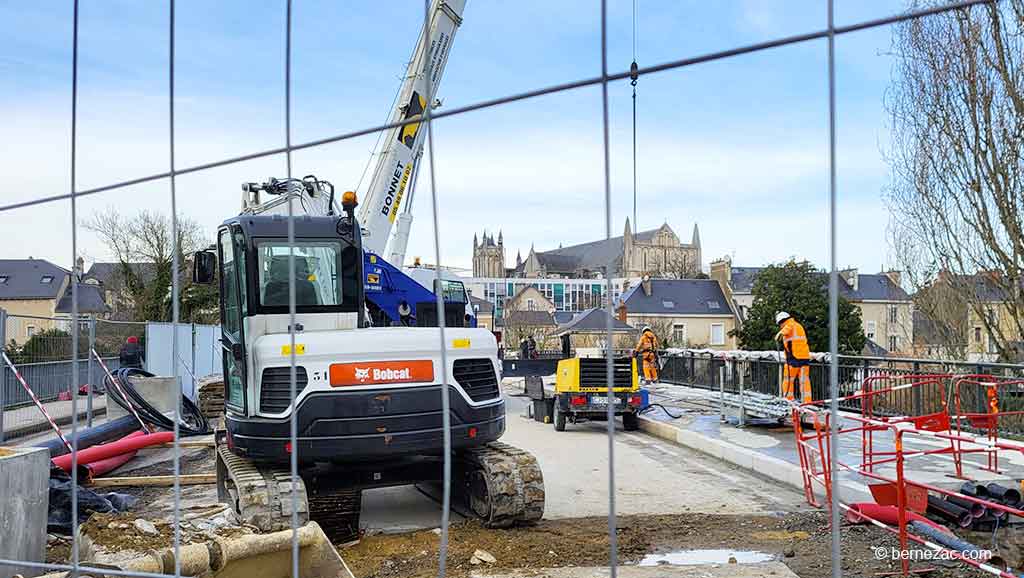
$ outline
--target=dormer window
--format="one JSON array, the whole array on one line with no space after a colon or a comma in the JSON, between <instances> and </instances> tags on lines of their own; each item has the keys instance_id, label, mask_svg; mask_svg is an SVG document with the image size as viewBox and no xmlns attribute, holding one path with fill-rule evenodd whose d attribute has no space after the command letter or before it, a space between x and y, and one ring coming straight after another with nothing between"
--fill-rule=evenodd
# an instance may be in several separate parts
<instances>
[{"instance_id":1,"label":"dormer window","mask_svg":"<svg viewBox=\"0 0 1024 578\"><path fill-rule=\"evenodd\" d=\"M0 285L8 284L7 283L10 277L7 275L0 275Z\"/></svg>"},{"instance_id":2,"label":"dormer window","mask_svg":"<svg viewBox=\"0 0 1024 578\"><path fill-rule=\"evenodd\" d=\"M43 284L51 284L55 278L51 275L45 275L41 277L41 281L39 281Z\"/></svg>"},{"instance_id":3,"label":"dormer window","mask_svg":"<svg viewBox=\"0 0 1024 578\"><path fill-rule=\"evenodd\" d=\"M667 309L673 309L675 308L675 304L673 301L667 300L663 300L662 303L663 307Z\"/></svg>"}]
</instances>

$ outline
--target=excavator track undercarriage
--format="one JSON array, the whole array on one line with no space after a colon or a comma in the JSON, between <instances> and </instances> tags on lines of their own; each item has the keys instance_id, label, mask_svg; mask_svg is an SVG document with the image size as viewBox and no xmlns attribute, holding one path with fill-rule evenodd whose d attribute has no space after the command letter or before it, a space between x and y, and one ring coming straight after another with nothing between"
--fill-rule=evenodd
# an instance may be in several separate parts
<instances>
[{"instance_id":1,"label":"excavator track undercarriage","mask_svg":"<svg viewBox=\"0 0 1024 578\"><path fill-rule=\"evenodd\" d=\"M217 445L217 483L219 500L229 503L243 522L268 532L291 528L293 503L299 526L310 520L317 522L334 542L346 542L358 539L362 489L410 484L432 488L426 494L439 500L440 492L441 458L419 459L395 465L375 464L317 466L300 470L300 475L293 483L288 465L260 463L236 455L223 443ZM528 452L500 442L491 443L457 452L453 464L452 509L475 516L487 527L506 527L537 522L544 513L544 496L543 476L536 459Z\"/></svg>"}]
</instances>

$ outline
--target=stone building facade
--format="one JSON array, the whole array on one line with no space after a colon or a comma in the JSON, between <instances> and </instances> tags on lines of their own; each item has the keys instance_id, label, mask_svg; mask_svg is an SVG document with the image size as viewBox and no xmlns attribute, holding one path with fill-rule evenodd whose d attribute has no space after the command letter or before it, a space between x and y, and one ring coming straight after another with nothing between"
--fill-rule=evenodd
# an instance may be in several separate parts
<instances>
[{"instance_id":1,"label":"stone building facade","mask_svg":"<svg viewBox=\"0 0 1024 578\"><path fill-rule=\"evenodd\" d=\"M698 228L695 223L690 243L683 243L671 227L666 223L655 229L633 233L628 217L622 236L558 248L547 251L537 251L532 247L524 259L517 253L515 267L506 267L503 240L500 231L497 242L485 233L481 243L474 234L473 261L473 276L496 278L563 278L590 279L608 276L616 278L649 276L655 278L693 278L701 273L701 242ZM605 272L610 261L612 268L611 273Z\"/></svg>"}]
</instances>

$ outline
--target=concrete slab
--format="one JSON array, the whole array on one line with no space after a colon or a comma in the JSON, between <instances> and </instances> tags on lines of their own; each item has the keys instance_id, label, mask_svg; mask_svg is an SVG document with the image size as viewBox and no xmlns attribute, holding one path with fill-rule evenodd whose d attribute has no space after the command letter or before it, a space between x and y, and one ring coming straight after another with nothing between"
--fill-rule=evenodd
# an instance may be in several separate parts
<instances>
[{"instance_id":1,"label":"concrete slab","mask_svg":"<svg viewBox=\"0 0 1024 578\"><path fill-rule=\"evenodd\" d=\"M0 559L16 560L39 563L44 562L47 539L48 485L49 473L49 454L45 448L17 448L0 446L0 487L5 498L0 503ZM15 565L0 565L0 576L11 576L17 574L36 575L32 568Z\"/></svg>"},{"instance_id":2,"label":"concrete slab","mask_svg":"<svg viewBox=\"0 0 1024 578\"><path fill-rule=\"evenodd\" d=\"M761 578L765 577L784 578L798 578L795 574L779 561L770 563L711 565L639 567L635 566L622 566L617 568L617 576L624 578ZM609 568L582 567L572 568L530 569L528 575L537 578L610 578ZM521 578L526 572L490 573L480 571L471 573L471 578Z\"/></svg>"}]
</instances>

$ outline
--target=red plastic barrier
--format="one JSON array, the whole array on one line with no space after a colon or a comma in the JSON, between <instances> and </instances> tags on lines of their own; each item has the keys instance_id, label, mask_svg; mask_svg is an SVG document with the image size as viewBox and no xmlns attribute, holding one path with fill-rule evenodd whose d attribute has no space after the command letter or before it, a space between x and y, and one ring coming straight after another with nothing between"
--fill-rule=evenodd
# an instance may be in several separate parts
<instances>
[{"instance_id":1,"label":"red plastic barrier","mask_svg":"<svg viewBox=\"0 0 1024 578\"><path fill-rule=\"evenodd\" d=\"M174 432L159 432L146 435L130 435L117 441L92 447L79 451L77 460L79 465L85 465L117 456L154 445L173 442L174 438ZM70 472L72 461L70 453L55 458L51 461L66 472Z\"/></svg>"},{"instance_id":2,"label":"red plastic barrier","mask_svg":"<svg viewBox=\"0 0 1024 578\"><path fill-rule=\"evenodd\" d=\"M854 512L861 512L867 517L892 526L898 525L898 511L896 506L885 506L873 503L855 503L850 505L851 511L846 511L846 518L848 522L855 524L867 521ZM923 516L914 512L907 511L907 522L914 521L919 521L944 532L950 533L949 529L941 525L934 522Z\"/></svg>"}]
</instances>

